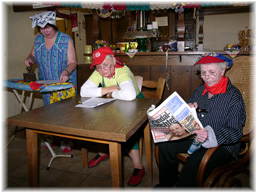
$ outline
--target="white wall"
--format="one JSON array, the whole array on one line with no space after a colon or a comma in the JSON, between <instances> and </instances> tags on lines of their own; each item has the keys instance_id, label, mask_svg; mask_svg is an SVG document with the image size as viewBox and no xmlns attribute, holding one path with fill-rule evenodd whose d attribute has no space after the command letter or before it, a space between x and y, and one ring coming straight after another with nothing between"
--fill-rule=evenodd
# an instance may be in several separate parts
<instances>
[{"instance_id":1,"label":"white wall","mask_svg":"<svg viewBox=\"0 0 256 192\"><path fill-rule=\"evenodd\" d=\"M4 10L3 17L4 24L2 27L3 34L2 34L4 42L3 49L2 67L4 72L2 78L3 79L12 79L23 78L23 73L27 72L24 63L24 61L30 52L32 48L36 34L34 33L34 29L32 29L32 25L30 17L37 13L44 12L38 10L34 11L20 12L14 12L13 8L11 3L2 3L2 10ZM81 22L80 31L76 32L75 31L75 35L74 42L75 40L77 59L78 63L84 63L85 40L85 30L82 26L84 19L84 15L89 13L80 9L72 8L71 13L78 13L78 22ZM3 99L3 103L5 107L3 111L3 118L15 115L19 113L19 103L17 99L11 90L4 88L2 93ZM34 95L34 99L33 108L37 108L43 106L43 102L41 98L41 94L38 93ZM70 14L70 10L66 8L67 9L60 9L59 12L66 14ZM28 104L28 97L26 102Z\"/></svg>"},{"instance_id":2,"label":"white wall","mask_svg":"<svg viewBox=\"0 0 256 192\"><path fill-rule=\"evenodd\" d=\"M252 29L250 25L250 20L252 16L252 14L246 13L240 13L236 14L232 14L210 15L206 15L204 18L204 26L203 24L204 36L203 43L204 49L209 50L223 50L223 49L226 45L227 44L237 44L239 43L238 36L239 35L237 35L240 30L244 30L246 26L247 26Z\"/></svg>"}]
</instances>

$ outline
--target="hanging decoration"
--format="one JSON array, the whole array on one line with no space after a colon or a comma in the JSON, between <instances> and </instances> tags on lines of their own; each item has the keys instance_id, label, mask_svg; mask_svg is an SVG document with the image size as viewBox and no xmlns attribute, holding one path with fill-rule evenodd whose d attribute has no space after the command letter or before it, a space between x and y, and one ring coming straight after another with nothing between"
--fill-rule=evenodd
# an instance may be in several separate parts
<instances>
[{"instance_id":1,"label":"hanging decoration","mask_svg":"<svg viewBox=\"0 0 256 192\"><path fill-rule=\"evenodd\" d=\"M99 17L103 18L107 18L108 17L112 14L112 10L108 10L101 8L103 9L97 9L96 12L97 13Z\"/></svg>"},{"instance_id":2,"label":"hanging decoration","mask_svg":"<svg viewBox=\"0 0 256 192\"><path fill-rule=\"evenodd\" d=\"M187 4L182 7L185 8L200 8L201 6L201 4L199 3L190 3L188 4L187 2Z\"/></svg>"},{"instance_id":3,"label":"hanging decoration","mask_svg":"<svg viewBox=\"0 0 256 192\"><path fill-rule=\"evenodd\" d=\"M56 10L56 16L59 17L69 19L71 18L72 20L72 32L74 32L78 31L78 22L77 13L71 14L69 15L61 13Z\"/></svg>"},{"instance_id":4,"label":"hanging decoration","mask_svg":"<svg viewBox=\"0 0 256 192\"><path fill-rule=\"evenodd\" d=\"M126 10L133 10L131 11L136 10L142 10L149 11L150 9L150 3L147 3L143 2L145 3L137 2L127 2L126 5Z\"/></svg>"},{"instance_id":5,"label":"hanging decoration","mask_svg":"<svg viewBox=\"0 0 256 192\"><path fill-rule=\"evenodd\" d=\"M173 3L173 4L175 8L175 12L178 13L178 11L180 15L183 11L184 13L184 9L183 6L185 6L185 3Z\"/></svg>"},{"instance_id":6,"label":"hanging decoration","mask_svg":"<svg viewBox=\"0 0 256 192\"><path fill-rule=\"evenodd\" d=\"M204 7L208 7L223 6L233 6L233 3L229 2L231 3L223 2L217 2L219 3L215 2L217 3L201 3L201 7L203 8Z\"/></svg>"},{"instance_id":7,"label":"hanging decoration","mask_svg":"<svg viewBox=\"0 0 256 192\"><path fill-rule=\"evenodd\" d=\"M124 3L116 2L112 3L106 2L105 4L104 2L103 9L107 11L111 11L112 13L113 14L109 17L112 19L119 18L121 17L121 13L126 10L126 4Z\"/></svg>"},{"instance_id":8,"label":"hanging decoration","mask_svg":"<svg viewBox=\"0 0 256 192\"><path fill-rule=\"evenodd\" d=\"M116 2L112 3L106 2L105 4L104 2L103 8L106 10L110 10L114 11L121 10L126 10L126 3L124 2Z\"/></svg>"},{"instance_id":9,"label":"hanging decoration","mask_svg":"<svg viewBox=\"0 0 256 192\"><path fill-rule=\"evenodd\" d=\"M234 50L230 51L224 51L233 59L234 59L240 51L241 50Z\"/></svg>"},{"instance_id":10,"label":"hanging decoration","mask_svg":"<svg viewBox=\"0 0 256 192\"><path fill-rule=\"evenodd\" d=\"M73 14L71 14L72 16L72 32L74 32L78 31L78 22L77 13Z\"/></svg>"},{"instance_id":11,"label":"hanging decoration","mask_svg":"<svg viewBox=\"0 0 256 192\"><path fill-rule=\"evenodd\" d=\"M112 4L113 9L116 10L145 10L147 11L152 10L171 9L175 9L175 13L182 12L183 12L185 8L213 7L220 6L247 6L250 4L247 2L238 3L228 2L220 2L210 3L212 2L198 3L194 2L186 1L186 3L179 2L173 3L165 1L161 2L133 2L135 1L127 2L106 2L104 3L103 1L99 2L91 3L93 2L83 1L85 2L77 3L78 2L72 3L58 3L40 2L32 3L33 8L36 9L44 7L71 7L89 9L100 9L111 10L110 4L111 5Z\"/></svg>"},{"instance_id":12,"label":"hanging decoration","mask_svg":"<svg viewBox=\"0 0 256 192\"><path fill-rule=\"evenodd\" d=\"M168 9L166 10L171 9L175 9L175 7L172 3L162 2L161 1L156 3L154 2L150 2L150 8L151 10L155 10Z\"/></svg>"},{"instance_id":13,"label":"hanging decoration","mask_svg":"<svg viewBox=\"0 0 256 192\"><path fill-rule=\"evenodd\" d=\"M87 9L103 9L104 3L103 2L99 2L95 3L87 2L83 1L85 2L82 2L82 8Z\"/></svg>"}]
</instances>

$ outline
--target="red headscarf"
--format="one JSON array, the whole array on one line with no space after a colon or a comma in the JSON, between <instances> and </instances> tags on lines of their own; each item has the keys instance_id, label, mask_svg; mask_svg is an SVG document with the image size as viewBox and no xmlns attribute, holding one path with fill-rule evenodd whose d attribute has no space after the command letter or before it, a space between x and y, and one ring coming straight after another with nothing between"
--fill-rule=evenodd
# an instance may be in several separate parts
<instances>
[{"instance_id":1,"label":"red headscarf","mask_svg":"<svg viewBox=\"0 0 256 192\"><path fill-rule=\"evenodd\" d=\"M102 47L98 49L96 49L93 53L93 62L90 67L92 70L93 66L94 66L102 63L108 54L109 55L113 55L116 59L116 63L115 68L122 68L124 65L122 61L117 57L116 58L112 50L110 49L112 48L106 47Z\"/></svg>"}]
</instances>

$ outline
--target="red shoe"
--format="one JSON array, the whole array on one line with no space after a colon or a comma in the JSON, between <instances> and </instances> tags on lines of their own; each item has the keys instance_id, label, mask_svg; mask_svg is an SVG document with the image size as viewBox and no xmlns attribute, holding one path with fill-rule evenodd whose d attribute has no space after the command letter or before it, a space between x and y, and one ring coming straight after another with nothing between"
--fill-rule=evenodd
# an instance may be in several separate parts
<instances>
[{"instance_id":1,"label":"red shoe","mask_svg":"<svg viewBox=\"0 0 256 192\"><path fill-rule=\"evenodd\" d=\"M68 153L72 151L73 149L70 147L66 147L62 150L64 153Z\"/></svg>"},{"instance_id":2,"label":"red shoe","mask_svg":"<svg viewBox=\"0 0 256 192\"><path fill-rule=\"evenodd\" d=\"M132 186L136 186L141 183L143 177L145 173L144 167L143 165L142 169L136 169L135 167L133 174L130 179L128 183L128 185Z\"/></svg>"},{"instance_id":3,"label":"red shoe","mask_svg":"<svg viewBox=\"0 0 256 192\"><path fill-rule=\"evenodd\" d=\"M100 162L104 160L109 158L109 155L107 154L103 156L100 156L98 153L88 164L88 166L89 168L97 166Z\"/></svg>"}]
</instances>

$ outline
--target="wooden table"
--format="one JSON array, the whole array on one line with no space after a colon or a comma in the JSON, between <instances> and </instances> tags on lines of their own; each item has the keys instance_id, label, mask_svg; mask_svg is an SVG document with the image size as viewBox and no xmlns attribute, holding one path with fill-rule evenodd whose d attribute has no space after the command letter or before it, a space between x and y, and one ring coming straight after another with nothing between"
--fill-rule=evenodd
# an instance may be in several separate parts
<instances>
[{"instance_id":1,"label":"wooden table","mask_svg":"<svg viewBox=\"0 0 256 192\"><path fill-rule=\"evenodd\" d=\"M26 127L27 153L28 155L29 181L31 187L39 187L38 150L38 134L43 134L56 136L98 143L109 144L109 149L111 166L112 186L115 187L122 187L122 171L121 144L128 141L130 137L134 135L147 120L146 110L153 104L157 105L160 100L152 99L137 99L133 101L123 101L117 100L113 102L91 109L75 107L77 100L76 96L68 99L23 113L12 117L7 118L7 123L13 125L24 127ZM152 180L152 157L151 134L148 127L144 129L144 133L148 175Z\"/></svg>"}]
</instances>

